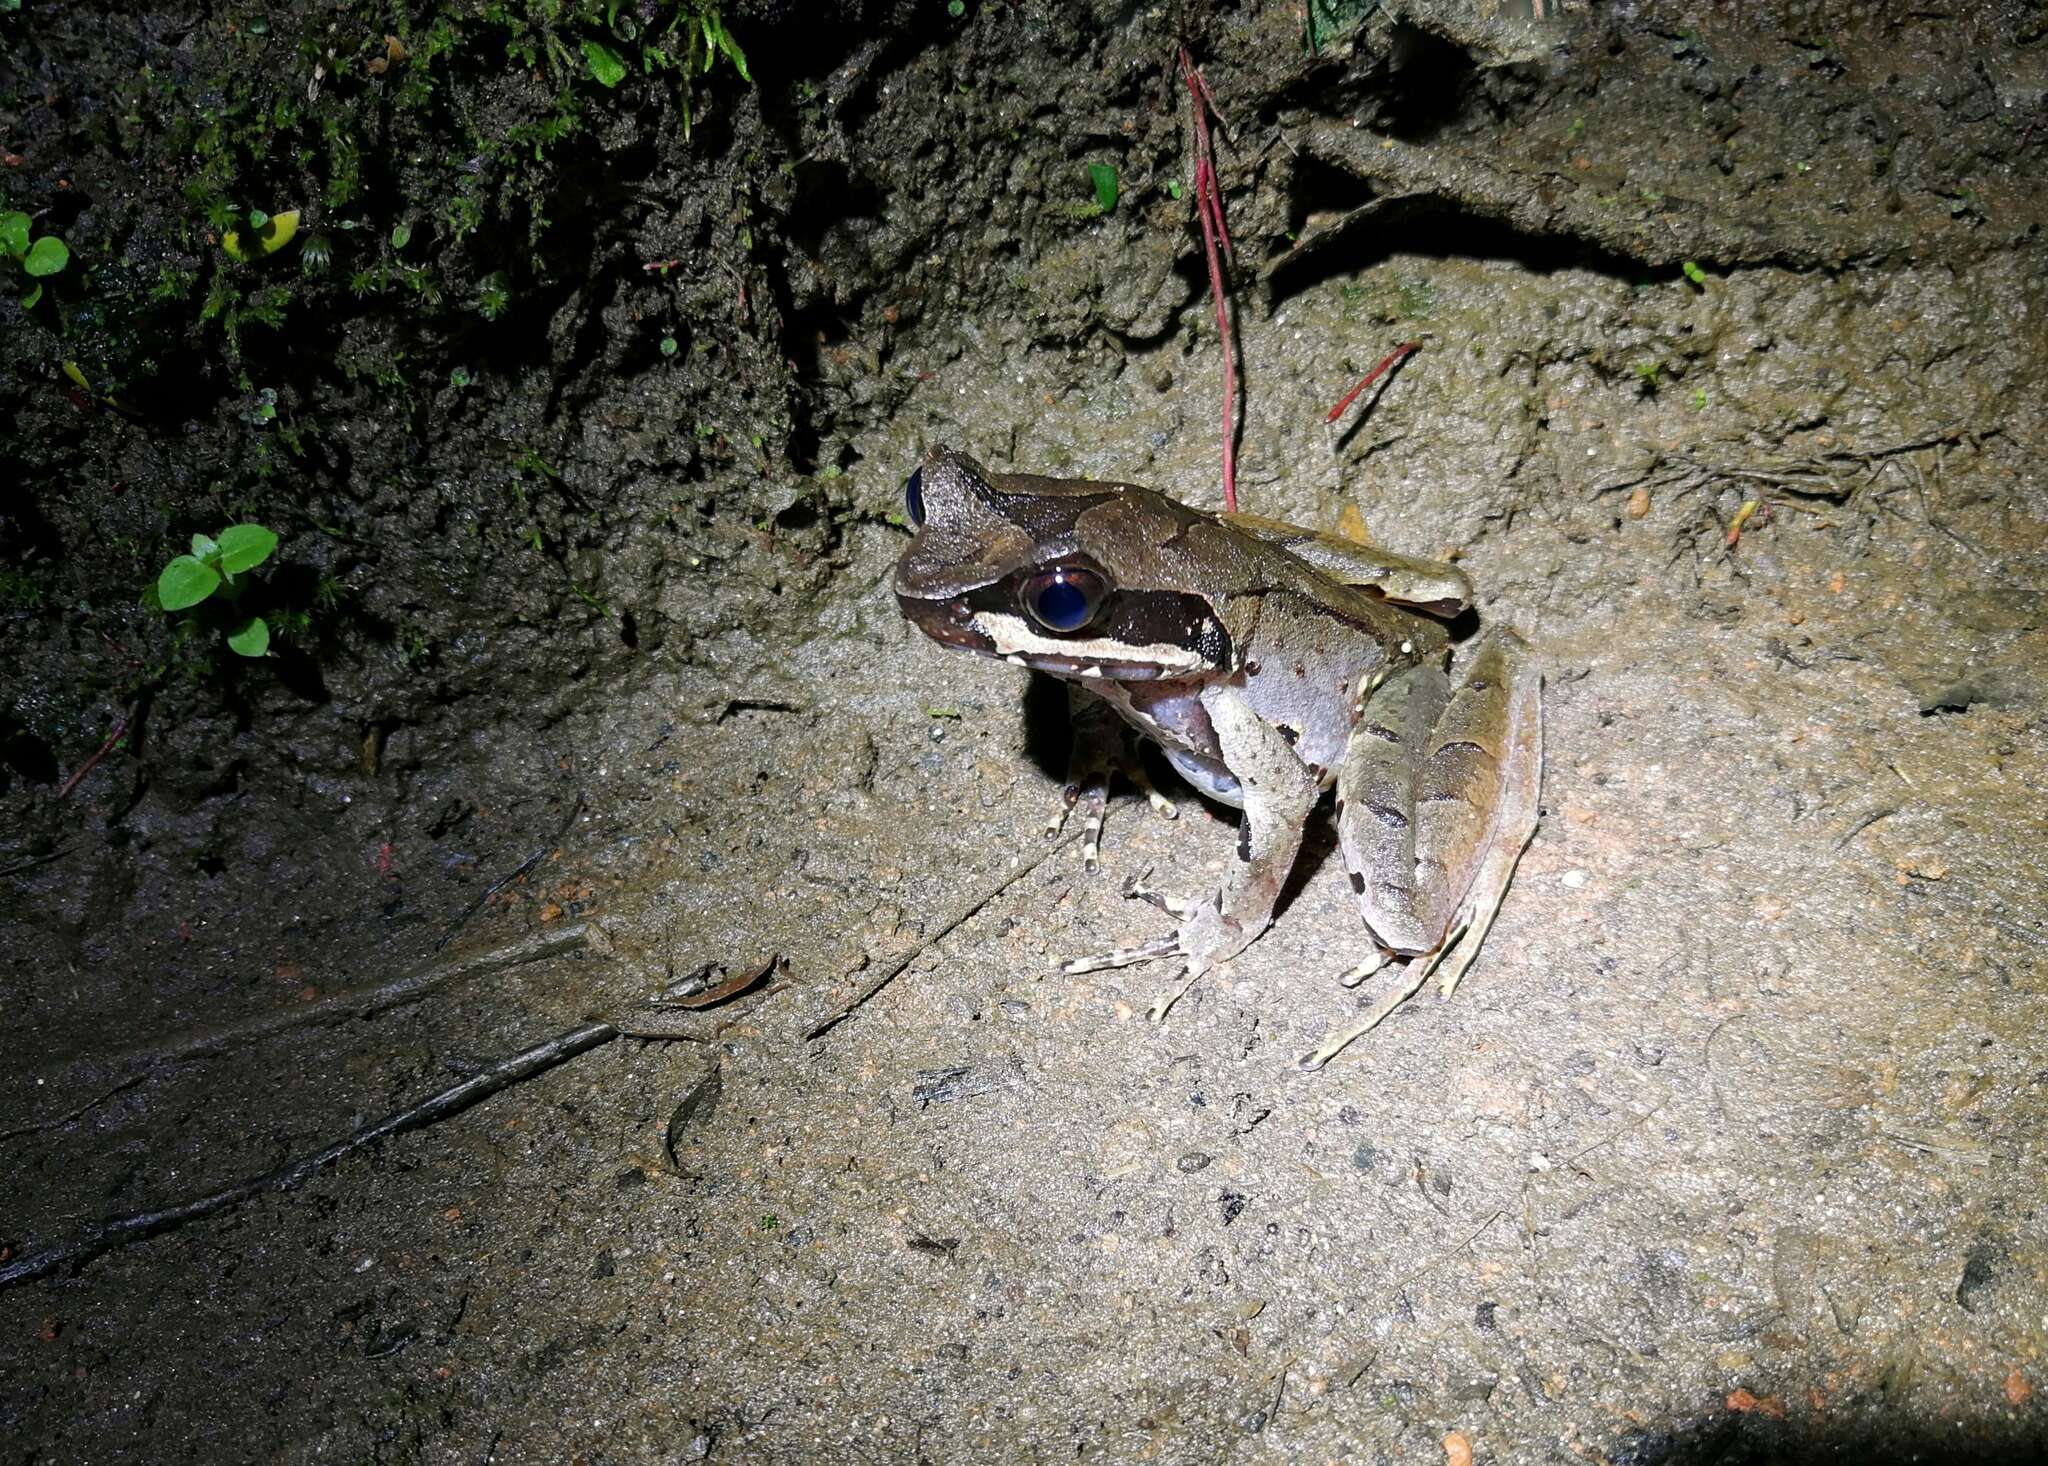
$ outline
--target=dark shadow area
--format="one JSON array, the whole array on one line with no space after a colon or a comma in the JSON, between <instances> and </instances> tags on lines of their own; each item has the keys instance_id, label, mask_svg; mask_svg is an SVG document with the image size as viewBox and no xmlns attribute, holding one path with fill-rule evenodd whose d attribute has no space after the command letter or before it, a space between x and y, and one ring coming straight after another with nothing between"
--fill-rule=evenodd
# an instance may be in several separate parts
<instances>
[{"instance_id":1,"label":"dark shadow area","mask_svg":"<svg viewBox=\"0 0 2048 1466\"><path fill-rule=\"evenodd\" d=\"M1914 1463L1918 1466L2016 1466L2048 1460L2048 1425L2039 1421L1971 1422L1944 1427L1927 1422L1870 1420L1837 1424L1776 1419L1765 1408L1740 1413L1728 1412L1658 1430L1640 1431L1625 1438L1606 1458L1616 1466L1837 1466L1875 1466L1879 1463Z\"/></svg>"},{"instance_id":2,"label":"dark shadow area","mask_svg":"<svg viewBox=\"0 0 2048 1466\"><path fill-rule=\"evenodd\" d=\"M1586 241L1566 236L1534 234L1472 213L1449 199L1412 199L1393 214L1376 211L1368 222L1398 224L1398 228L1372 228L1356 241L1337 237L1351 232L1344 223L1332 224L1327 242L1303 250L1299 257L1275 269L1267 279L1275 305L1335 278L1360 272L1397 255L1449 260L1509 262L1533 274L1548 275L1567 270L1583 270L1635 284L1663 284L1683 278L1682 268L1672 265L1654 267Z\"/></svg>"},{"instance_id":3,"label":"dark shadow area","mask_svg":"<svg viewBox=\"0 0 2048 1466\"><path fill-rule=\"evenodd\" d=\"M1466 107L1468 87L1479 69L1465 49L1440 36L1411 25L1396 25L1389 50L1390 78L1394 90L1379 103L1378 129L1406 143L1427 143L1460 118Z\"/></svg>"}]
</instances>

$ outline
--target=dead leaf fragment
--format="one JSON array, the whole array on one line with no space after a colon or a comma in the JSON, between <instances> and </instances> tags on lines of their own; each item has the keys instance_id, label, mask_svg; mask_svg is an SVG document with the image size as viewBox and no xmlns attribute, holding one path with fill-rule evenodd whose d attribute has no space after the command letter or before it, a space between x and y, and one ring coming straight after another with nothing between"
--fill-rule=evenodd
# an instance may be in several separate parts
<instances>
[{"instance_id":1,"label":"dead leaf fragment","mask_svg":"<svg viewBox=\"0 0 2048 1466\"><path fill-rule=\"evenodd\" d=\"M1783 1419L1786 1415L1786 1407L1782 1398L1775 1395L1758 1397L1746 1388L1738 1388L1726 1397L1726 1408L1736 1413L1761 1413L1776 1419Z\"/></svg>"},{"instance_id":2,"label":"dead leaf fragment","mask_svg":"<svg viewBox=\"0 0 2048 1466\"><path fill-rule=\"evenodd\" d=\"M1472 1466L1474 1455L1473 1447L1469 1438L1461 1432L1454 1431L1446 1434L1441 1441L1445 1452L1446 1466Z\"/></svg>"},{"instance_id":3,"label":"dead leaf fragment","mask_svg":"<svg viewBox=\"0 0 2048 1466\"><path fill-rule=\"evenodd\" d=\"M1638 486L1630 495L1626 503L1626 514L1632 519L1643 519L1651 510L1651 497L1647 489Z\"/></svg>"},{"instance_id":4,"label":"dead leaf fragment","mask_svg":"<svg viewBox=\"0 0 2048 1466\"><path fill-rule=\"evenodd\" d=\"M2024 1405L2033 1393L2032 1385L2016 1365L2006 1376L2003 1386L2004 1397L2009 1405L2016 1408Z\"/></svg>"}]
</instances>

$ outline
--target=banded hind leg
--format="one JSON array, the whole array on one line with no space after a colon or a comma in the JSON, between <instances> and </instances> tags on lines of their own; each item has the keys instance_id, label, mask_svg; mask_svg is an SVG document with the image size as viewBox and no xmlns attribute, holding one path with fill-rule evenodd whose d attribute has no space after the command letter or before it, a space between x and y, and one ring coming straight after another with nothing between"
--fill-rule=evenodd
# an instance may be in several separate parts
<instances>
[{"instance_id":1,"label":"banded hind leg","mask_svg":"<svg viewBox=\"0 0 2048 1466\"><path fill-rule=\"evenodd\" d=\"M1443 963L1441 993L1448 997L1477 953L1537 821L1541 766L1541 678L1518 637L1498 631L1485 640L1466 664L1465 680L1453 687L1442 666L1431 663L1403 669L1367 696L1352 730L1338 778L1337 826L1343 854L1365 923L1386 952L1409 959L1401 984L1360 1020L1302 1058L1303 1068L1317 1068L1385 1018ZM1378 964L1369 961L1346 976L1363 977Z\"/></svg>"}]
</instances>

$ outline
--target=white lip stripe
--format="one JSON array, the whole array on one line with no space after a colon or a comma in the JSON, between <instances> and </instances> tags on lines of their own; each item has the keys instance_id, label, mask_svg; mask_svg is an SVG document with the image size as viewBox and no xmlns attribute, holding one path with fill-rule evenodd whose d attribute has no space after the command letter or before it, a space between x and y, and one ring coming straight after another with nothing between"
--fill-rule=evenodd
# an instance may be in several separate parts
<instances>
[{"instance_id":1,"label":"white lip stripe","mask_svg":"<svg viewBox=\"0 0 2048 1466\"><path fill-rule=\"evenodd\" d=\"M1012 657L1017 655L1049 657L1080 662L1137 662L1150 666L1193 671L1208 665L1200 653L1172 644L1129 645L1102 638L1083 640L1063 640L1037 635L1022 617L998 612L980 612L975 617L977 628L993 642L998 655Z\"/></svg>"}]
</instances>

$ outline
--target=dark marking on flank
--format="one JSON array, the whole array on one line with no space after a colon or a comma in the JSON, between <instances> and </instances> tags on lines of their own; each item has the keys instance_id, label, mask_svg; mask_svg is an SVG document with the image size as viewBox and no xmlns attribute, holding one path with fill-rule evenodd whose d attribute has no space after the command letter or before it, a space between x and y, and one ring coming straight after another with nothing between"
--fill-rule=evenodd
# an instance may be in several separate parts
<instances>
[{"instance_id":1,"label":"dark marking on flank","mask_svg":"<svg viewBox=\"0 0 2048 1466\"><path fill-rule=\"evenodd\" d=\"M1294 667L1294 675L1298 678L1303 678L1306 674L1306 670L1303 664L1298 662Z\"/></svg>"},{"instance_id":2,"label":"dark marking on flank","mask_svg":"<svg viewBox=\"0 0 2048 1466\"><path fill-rule=\"evenodd\" d=\"M1358 730L1369 736L1385 742L1398 744L1401 740L1394 731L1376 723L1363 723Z\"/></svg>"},{"instance_id":3,"label":"dark marking on flank","mask_svg":"<svg viewBox=\"0 0 2048 1466\"><path fill-rule=\"evenodd\" d=\"M1252 835L1249 818L1247 817L1241 820L1237 843L1237 857L1240 862L1250 862Z\"/></svg>"},{"instance_id":4,"label":"dark marking on flank","mask_svg":"<svg viewBox=\"0 0 2048 1466\"><path fill-rule=\"evenodd\" d=\"M1248 676L1258 676L1261 670L1261 665L1258 661L1248 659L1244 665L1244 670Z\"/></svg>"},{"instance_id":5,"label":"dark marking on flank","mask_svg":"<svg viewBox=\"0 0 2048 1466\"><path fill-rule=\"evenodd\" d=\"M1406 814L1400 810L1390 805L1376 802L1369 802L1367 808L1383 826L1391 830L1399 830L1407 828L1410 822Z\"/></svg>"},{"instance_id":6,"label":"dark marking on flank","mask_svg":"<svg viewBox=\"0 0 2048 1466\"><path fill-rule=\"evenodd\" d=\"M1354 893L1361 895L1365 892L1365 877L1359 872L1353 871L1348 874Z\"/></svg>"},{"instance_id":7,"label":"dark marking on flank","mask_svg":"<svg viewBox=\"0 0 2048 1466\"><path fill-rule=\"evenodd\" d=\"M1451 750L1469 749L1482 755L1490 756L1487 750L1479 744L1470 740L1453 740L1440 745L1432 757Z\"/></svg>"},{"instance_id":8,"label":"dark marking on flank","mask_svg":"<svg viewBox=\"0 0 2048 1466\"><path fill-rule=\"evenodd\" d=\"M1300 735L1300 730L1285 724L1276 725L1276 730L1290 747L1296 744Z\"/></svg>"},{"instance_id":9,"label":"dark marking on flank","mask_svg":"<svg viewBox=\"0 0 2048 1466\"><path fill-rule=\"evenodd\" d=\"M1488 680L1477 678L1473 678L1467 682L1466 687L1469 691L1482 692L1487 690L1493 685Z\"/></svg>"}]
</instances>

